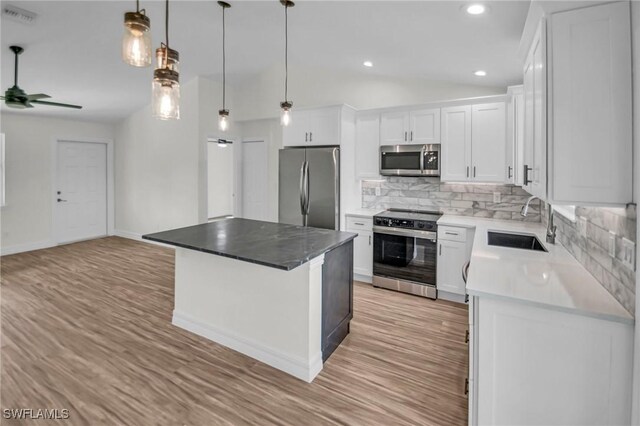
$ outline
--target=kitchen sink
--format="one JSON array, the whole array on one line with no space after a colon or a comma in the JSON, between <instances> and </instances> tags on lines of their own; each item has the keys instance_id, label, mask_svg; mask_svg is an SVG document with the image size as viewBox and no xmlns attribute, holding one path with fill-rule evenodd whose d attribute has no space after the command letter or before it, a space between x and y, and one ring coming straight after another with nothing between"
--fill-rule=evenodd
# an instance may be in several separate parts
<instances>
[{"instance_id":1,"label":"kitchen sink","mask_svg":"<svg viewBox=\"0 0 640 426\"><path fill-rule=\"evenodd\" d=\"M488 231L488 245L512 248L547 252L546 248L541 243L536 236L532 235Z\"/></svg>"}]
</instances>

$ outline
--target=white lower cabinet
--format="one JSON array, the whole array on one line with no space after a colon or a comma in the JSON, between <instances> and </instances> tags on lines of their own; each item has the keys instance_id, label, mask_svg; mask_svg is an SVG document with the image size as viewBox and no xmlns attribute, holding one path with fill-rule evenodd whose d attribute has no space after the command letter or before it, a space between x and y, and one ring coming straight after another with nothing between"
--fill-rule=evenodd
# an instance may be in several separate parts
<instances>
[{"instance_id":1,"label":"white lower cabinet","mask_svg":"<svg viewBox=\"0 0 640 426\"><path fill-rule=\"evenodd\" d=\"M373 224L373 219L347 215L347 223L346 228L347 232L353 232L358 234L354 241L354 279L366 282L372 282L373 268L373 234L372 230Z\"/></svg>"},{"instance_id":2,"label":"white lower cabinet","mask_svg":"<svg viewBox=\"0 0 640 426\"><path fill-rule=\"evenodd\" d=\"M462 277L462 269L464 265L470 259L474 230L465 228L446 226L438 226L438 233L437 281L437 288L440 298L444 295L440 292L445 292L463 296L466 294L466 290L464 281Z\"/></svg>"},{"instance_id":3,"label":"white lower cabinet","mask_svg":"<svg viewBox=\"0 0 640 426\"><path fill-rule=\"evenodd\" d=\"M510 425L613 425L630 424L632 379L633 325L549 309L520 303L480 296L471 298L469 309L470 316L469 423L473 425L497 424Z\"/></svg>"}]
</instances>

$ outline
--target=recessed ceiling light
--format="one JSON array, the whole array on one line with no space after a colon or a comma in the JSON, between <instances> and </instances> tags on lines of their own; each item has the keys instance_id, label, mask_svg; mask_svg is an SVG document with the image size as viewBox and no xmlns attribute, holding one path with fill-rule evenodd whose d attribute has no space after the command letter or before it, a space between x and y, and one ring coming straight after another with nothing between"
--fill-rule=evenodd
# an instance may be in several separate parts
<instances>
[{"instance_id":1,"label":"recessed ceiling light","mask_svg":"<svg viewBox=\"0 0 640 426\"><path fill-rule=\"evenodd\" d=\"M372 62L367 60L368 61L364 61L363 64L366 67L372 67L373 65L373 63Z\"/></svg>"},{"instance_id":2,"label":"recessed ceiling light","mask_svg":"<svg viewBox=\"0 0 640 426\"><path fill-rule=\"evenodd\" d=\"M482 77L486 76L486 71L482 70L478 70L474 72L474 75Z\"/></svg>"},{"instance_id":3,"label":"recessed ceiling light","mask_svg":"<svg viewBox=\"0 0 640 426\"><path fill-rule=\"evenodd\" d=\"M474 15L478 15L482 14L486 11L486 7L484 5L480 4L472 4L468 6L467 5L466 12L469 14Z\"/></svg>"}]
</instances>

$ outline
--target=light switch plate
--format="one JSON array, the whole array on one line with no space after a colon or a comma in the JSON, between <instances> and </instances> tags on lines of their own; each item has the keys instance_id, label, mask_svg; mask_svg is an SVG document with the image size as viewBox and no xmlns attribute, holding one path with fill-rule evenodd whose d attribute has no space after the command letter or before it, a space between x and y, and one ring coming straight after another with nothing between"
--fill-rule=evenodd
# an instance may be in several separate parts
<instances>
[{"instance_id":1,"label":"light switch plate","mask_svg":"<svg viewBox=\"0 0 640 426\"><path fill-rule=\"evenodd\" d=\"M493 192L493 202L496 203L500 203L501 201L501 193L499 192Z\"/></svg>"},{"instance_id":2,"label":"light switch plate","mask_svg":"<svg viewBox=\"0 0 640 426\"><path fill-rule=\"evenodd\" d=\"M635 243L625 238L623 238L623 264L632 270L635 270Z\"/></svg>"},{"instance_id":3,"label":"light switch plate","mask_svg":"<svg viewBox=\"0 0 640 426\"><path fill-rule=\"evenodd\" d=\"M615 258L616 252L616 233L612 231L609 231L609 255L614 258Z\"/></svg>"},{"instance_id":4,"label":"light switch plate","mask_svg":"<svg viewBox=\"0 0 640 426\"><path fill-rule=\"evenodd\" d=\"M375 187L375 194L376 196L380 196L381 192L381 191L380 187Z\"/></svg>"}]
</instances>

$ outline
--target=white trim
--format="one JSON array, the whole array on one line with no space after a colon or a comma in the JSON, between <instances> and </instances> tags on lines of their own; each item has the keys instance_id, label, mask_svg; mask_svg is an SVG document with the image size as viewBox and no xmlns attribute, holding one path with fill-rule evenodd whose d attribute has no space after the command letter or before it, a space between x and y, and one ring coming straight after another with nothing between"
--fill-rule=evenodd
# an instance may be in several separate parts
<instances>
[{"instance_id":1,"label":"white trim","mask_svg":"<svg viewBox=\"0 0 640 426\"><path fill-rule=\"evenodd\" d=\"M59 245L59 238L56 223L56 212L57 196L55 187L57 180L57 166L58 160L57 155L59 142L94 143L106 144L106 151L107 189L107 236L114 235L115 211L115 206L114 185L115 181L114 174L114 143L113 139L100 138L60 137L54 137L51 142L51 202L52 209L51 218L51 240Z\"/></svg>"},{"instance_id":2,"label":"white trim","mask_svg":"<svg viewBox=\"0 0 640 426\"><path fill-rule=\"evenodd\" d=\"M48 240L45 240L37 242L29 243L6 247L0 248L0 256L3 256L26 252L43 249L54 247L57 245L54 241Z\"/></svg>"},{"instance_id":3,"label":"white trim","mask_svg":"<svg viewBox=\"0 0 640 426\"><path fill-rule=\"evenodd\" d=\"M172 324L176 326L191 332L237 351L296 377L309 383L319 374L323 367L322 354L318 353L307 363L304 359L288 355L248 339L230 335L223 331L210 325L199 322L188 315L174 310L173 315Z\"/></svg>"},{"instance_id":4,"label":"white trim","mask_svg":"<svg viewBox=\"0 0 640 426\"><path fill-rule=\"evenodd\" d=\"M577 219L575 211L576 211L576 206L574 205L552 205L553 210L566 218L571 221L575 223Z\"/></svg>"},{"instance_id":5,"label":"white trim","mask_svg":"<svg viewBox=\"0 0 640 426\"><path fill-rule=\"evenodd\" d=\"M357 273L354 272L353 277L354 281L356 281L371 284L372 282L372 276L370 275L364 275Z\"/></svg>"},{"instance_id":6,"label":"white trim","mask_svg":"<svg viewBox=\"0 0 640 426\"><path fill-rule=\"evenodd\" d=\"M458 303L465 304L465 299L466 299L465 295L462 295L454 293L438 290L437 295L437 299L439 299L453 302Z\"/></svg>"},{"instance_id":7,"label":"white trim","mask_svg":"<svg viewBox=\"0 0 640 426\"><path fill-rule=\"evenodd\" d=\"M116 236L141 242L152 244L164 247L169 248L175 249L177 247L174 246L158 242L145 239L142 238L142 234L121 230L115 230L113 235Z\"/></svg>"}]
</instances>

